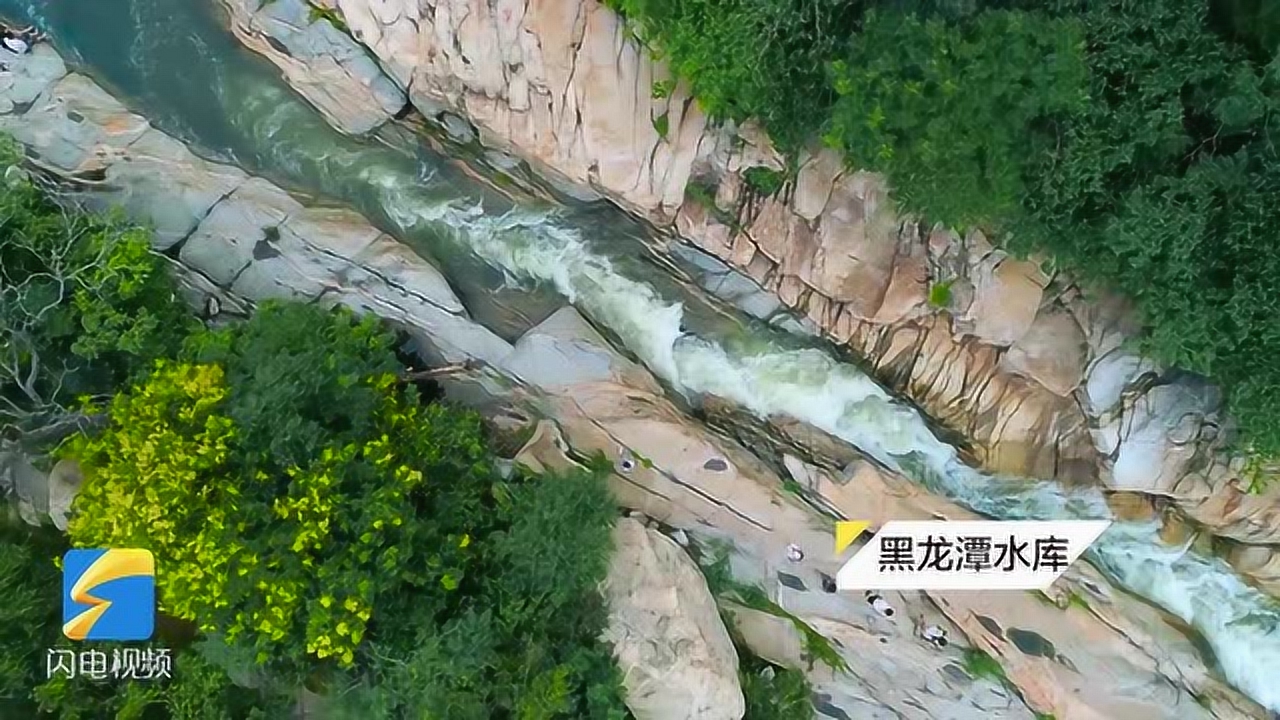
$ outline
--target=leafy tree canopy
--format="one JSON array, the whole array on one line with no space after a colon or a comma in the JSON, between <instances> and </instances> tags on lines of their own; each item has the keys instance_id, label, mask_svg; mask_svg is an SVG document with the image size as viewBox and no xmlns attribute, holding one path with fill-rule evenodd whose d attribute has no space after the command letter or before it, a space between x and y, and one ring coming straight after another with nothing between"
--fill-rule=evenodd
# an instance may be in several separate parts
<instances>
[{"instance_id":1,"label":"leafy tree canopy","mask_svg":"<svg viewBox=\"0 0 1280 720\"><path fill-rule=\"evenodd\" d=\"M350 686L363 699L359 707L449 717L622 717L610 652L597 642L605 611L595 587L604 574L614 509L598 473L540 477L500 473L478 415L443 404L421 402L416 389L397 378L392 336L370 321L302 305L267 305L244 324L191 339L181 361L161 361L148 378L111 400L106 431L68 446L87 472L69 532L77 545L147 547L156 554L162 608L217 635L275 683L290 687L303 683L330 691Z\"/></svg>"},{"instance_id":2,"label":"leafy tree canopy","mask_svg":"<svg viewBox=\"0 0 1280 720\"><path fill-rule=\"evenodd\" d=\"M1224 386L1245 447L1263 458L1280 458L1280 341L1276 321L1280 247L1273 214L1277 157L1276 116L1280 101L1280 5L1260 0L613 0L646 43L688 82L704 107L714 115L758 118L787 151L821 135L859 167L885 172L905 209L960 226L980 225L1020 252L1045 252L1084 284L1110 286L1132 294L1150 329L1141 342L1158 360L1207 374Z\"/></svg>"},{"instance_id":3,"label":"leafy tree canopy","mask_svg":"<svg viewBox=\"0 0 1280 720\"><path fill-rule=\"evenodd\" d=\"M106 395L123 382L145 370L153 359L174 351L197 323L177 297L165 260L151 251L148 233L117 218L65 210L15 167L19 157L12 142L0 142L0 168L7 168L0 193L0 427L28 434L35 444L59 439L60 429L75 419L73 404L77 395Z\"/></svg>"}]
</instances>

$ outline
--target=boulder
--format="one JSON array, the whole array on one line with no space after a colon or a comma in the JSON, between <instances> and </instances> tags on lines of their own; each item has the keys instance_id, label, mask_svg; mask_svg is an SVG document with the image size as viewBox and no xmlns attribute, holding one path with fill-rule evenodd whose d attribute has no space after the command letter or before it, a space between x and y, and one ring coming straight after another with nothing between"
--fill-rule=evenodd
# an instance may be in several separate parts
<instances>
[{"instance_id":1,"label":"boulder","mask_svg":"<svg viewBox=\"0 0 1280 720\"><path fill-rule=\"evenodd\" d=\"M1280 499L1255 500L1232 489L1230 474L1191 472L1210 463L1207 443L1165 442L1162 429L1183 420L1114 409L1153 364L1120 350L1140 329L1130 304L1112 294L1055 281L1056 296L1045 299L1046 277L1036 261L1014 260L975 230L963 237L938 226L919 244L913 222L897 218L882 177L846 170L842 156L827 147L802 154L790 192L753 201L737 233L689 191L692 178L713 184L722 210L736 210L744 195L742 174L752 167L781 167L770 140L753 124L710 126L684 83L674 83L668 94L652 92L655 83L672 80L669 68L645 54L615 14L596 0L443 1L424 5L414 0L326 0L324 7L338 6L355 40L305 10L304 0L223 0L232 8L243 39L282 67L287 78L345 130L381 123L407 92L416 108L505 154L523 159L557 186L580 194L603 195L640 216L674 227L685 240L730 263L807 318L803 322L771 317L771 323L799 331L817 330L865 356L888 381L973 445L972 458L992 471L1078 482L1104 481L1113 487L1166 493L1218 531L1235 538L1280 537ZM722 295L759 316L772 315L773 304L734 278ZM952 302L929 319L925 298L929 281L952 281ZM75 166L86 160L48 135L47 153ZM352 50L358 40L378 59L388 76L382 77ZM359 108L373 114L362 123L342 114ZM30 89L8 92L11 105L32 94ZM40 79L66 71L47 63ZM49 82L23 74L27 89ZM65 125L57 135L81 132Z\"/></svg>"},{"instance_id":2,"label":"boulder","mask_svg":"<svg viewBox=\"0 0 1280 720\"><path fill-rule=\"evenodd\" d=\"M1034 714L1017 700L1010 690L990 680L967 675L951 653L939 653L927 644L911 639L889 639L871 623L861 626L818 619L808 620L808 626L826 636L843 655L859 655L862 659L847 672L810 660L808 642L791 619L772 613L731 604L726 609L745 645L756 655L774 664L803 671L812 686L814 707L820 717L841 717L886 720L982 717L1032 720ZM930 618L930 622L950 623L944 618Z\"/></svg>"},{"instance_id":3,"label":"boulder","mask_svg":"<svg viewBox=\"0 0 1280 720\"><path fill-rule=\"evenodd\" d=\"M1006 347L1019 340L1031 327L1040 306L1046 279L1036 264L1011 258L998 251L980 259L968 276L974 287L974 298L967 310L956 318L956 329L959 333L972 335L989 344Z\"/></svg>"},{"instance_id":4,"label":"boulder","mask_svg":"<svg viewBox=\"0 0 1280 720\"><path fill-rule=\"evenodd\" d=\"M17 56L7 56L5 61L10 71L0 76L0 114L21 113L24 106L29 106L48 88L67 74L67 69L61 57L52 47L45 43L39 43L34 46L29 54Z\"/></svg>"},{"instance_id":5,"label":"boulder","mask_svg":"<svg viewBox=\"0 0 1280 720\"><path fill-rule=\"evenodd\" d=\"M836 150L824 147L817 154L808 158L803 162L797 175L793 204L796 214L811 222L817 220L827 206L834 185L844 169L844 160Z\"/></svg>"},{"instance_id":6,"label":"boulder","mask_svg":"<svg viewBox=\"0 0 1280 720\"><path fill-rule=\"evenodd\" d=\"M82 471L78 463L74 459L64 458L55 464L49 475L49 504L48 513L54 525L60 530L65 532L74 500L78 493L84 479Z\"/></svg>"},{"instance_id":7,"label":"boulder","mask_svg":"<svg viewBox=\"0 0 1280 720\"><path fill-rule=\"evenodd\" d=\"M418 23L424 13L424 7L416 0L337 0L336 4L351 31L353 38L369 48L382 63L383 67L400 88L407 88L418 60L419 41L418 36Z\"/></svg>"},{"instance_id":8,"label":"boulder","mask_svg":"<svg viewBox=\"0 0 1280 720\"><path fill-rule=\"evenodd\" d=\"M1083 332L1074 318L1066 310L1047 308L1040 312L1027 330L1008 350L1001 358L1000 369L1031 379L1060 396L1069 396L1080 384L1088 357L1088 344Z\"/></svg>"},{"instance_id":9,"label":"boulder","mask_svg":"<svg viewBox=\"0 0 1280 720\"><path fill-rule=\"evenodd\" d=\"M700 570L676 542L630 518L620 518L613 532L616 546L605 587L611 609L605 639L612 644L623 678L627 705L638 720L741 720L746 709L738 677L738 656Z\"/></svg>"},{"instance_id":10,"label":"boulder","mask_svg":"<svg viewBox=\"0 0 1280 720\"><path fill-rule=\"evenodd\" d=\"M62 77L46 87L35 99L26 105L15 103L11 114L0 116L0 130L27 147L29 156L41 165L60 172L95 175L150 128L145 119L130 113L117 101L85 76L72 74ZM14 94L24 89L24 85L16 84L8 90ZM32 66L23 63L16 66L19 72ZM50 79L54 73L46 72L39 78ZM30 78L34 82L37 70L32 69Z\"/></svg>"},{"instance_id":11,"label":"boulder","mask_svg":"<svg viewBox=\"0 0 1280 720\"><path fill-rule=\"evenodd\" d=\"M817 248L813 256L811 277L806 278L807 283L832 300L846 304L859 318L870 319L875 317L880 308L891 280L898 244L897 237L898 221L889 202L887 187L882 179L872 174L859 172L843 176L835 185L828 201L828 209L818 221Z\"/></svg>"},{"instance_id":12,"label":"boulder","mask_svg":"<svg viewBox=\"0 0 1280 720\"><path fill-rule=\"evenodd\" d=\"M601 381L617 380L653 390L658 387L643 368L612 351L607 342L573 307L565 306L524 334L516 343L513 350L503 363L506 369L526 382L549 392L556 392L566 387Z\"/></svg>"},{"instance_id":13,"label":"boulder","mask_svg":"<svg viewBox=\"0 0 1280 720\"><path fill-rule=\"evenodd\" d=\"M163 252L184 240L217 203L235 191L248 177L237 167L207 162L195 156L179 141L155 129L149 129L128 147L129 162L113 163L106 171L106 182L112 191L95 195L94 205L104 210L120 206L131 216L145 222L154 229L153 245Z\"/></svg>"},{"instance_id":14,"label":"boulder","mask_svg":"<svg viewBox=\"0 0 1280 720\"><path fill-rule=\"evenodd\" d=\"M1228 562L1240 572L1252 578L1260 588L1273 595L1280 596L1280 547L1274 546L1248 545L1234 544L1226 555Z\"/></svg>"},{"instance_id":15,"label":"boulder","mask_svg":"<svg viewBox=\"0 0 1280 720\"><path fill-rule=\"evenodd\" d=\"M1118 439L1108 483L1112 489L1144 492L1199 502L1209 494L1208 485L1189 473L1203 449L1202 430L1206 423L1213 421L1220 397L1216 390L1190 378L1159 385L1127 398L1122 413L1112 420Z\"/></svg>"},{"instance_id":16,"label":"boulder","mask_svg":"<svg viewBox=\"0 0 1280 720\"><path fill-rule=\"evenodd\" d=\"M391 240L349 212L305 209L265 180L247 179L216 204L182 244L180 256L212 286L246 293L245 303L291 293L378 314L405 327L432 358L473 360L487 366L473 396L487 399L528 396L555 419L563 440L575 456L601 452L614 461L612 487L625 504L689 535L692 543L713 539L732 542L734 576L759 584L777 606L833 642L850 671L817 698L822 708L865 708L866 716L955 717L956 708L976 707L994 717L1026 718L1030 709L998 683L955 676L955 659L918 646L907 617L944 618L964 640L1000 658L1012 683L1036 711L1067 717L1210 717L1193 695L1209 698L1218 718L1263 717L1259 709L1212 677L1186 641L1155 611L1112 590L1102 578L1081 573L1080 586L1090 588L1090 611L1052 609L1030 595L1013 593L973 598L942 594L893 593L892 601L904 610L894 623L876 615L859 599L825 591L824 581L838 569L827 524L749 449L699 426L671 402L644 369L620 357L579 316L565 310L533 330L519 351L469 319L442 278L423 258L390 252ZM742 716L742 700L731 646L701 577L675 541L631 524L620 541L631 569L611 569L609 593L615 606L610 631L624 657L634 698L652 702L640 717L680 717L709 704L705 717ZM150 126L122 109L89 81L77 75L62 78L26 111L3 116L33 147L70 148L61 166L67 173L121 161ZM883 521L888 518L967 517L963 510L866 461L838 475L791 460L786 466L837 515ZM1259 514L1236 498L1216 510L1246 528ZM548 365L584 357L585 375L566 374ZM496 372L513 363L544 392ZM1164 437L1191 443L1182 425L1165 425ZM185 163L194 175L203 166L171 152L166 163ZM803 548L804 562L787 559L790 544ZM903 341L896 352L909 355L913 344ZM1227 496L1211 493L1201 507Z\"/></svg>"},{"instance_id":17,"label":"boulder","mask_svg":"<svg viewBox=\"0 0 1280 720\"><path fill-rule=\"evenodd\" d=\"M48 474L37 468L28 456L16 448L0 453L0 488L10 488L17 502L19 514L23 521L34 526L39 526L50 509L50 491Z\"/></svg>"}]
</instances>

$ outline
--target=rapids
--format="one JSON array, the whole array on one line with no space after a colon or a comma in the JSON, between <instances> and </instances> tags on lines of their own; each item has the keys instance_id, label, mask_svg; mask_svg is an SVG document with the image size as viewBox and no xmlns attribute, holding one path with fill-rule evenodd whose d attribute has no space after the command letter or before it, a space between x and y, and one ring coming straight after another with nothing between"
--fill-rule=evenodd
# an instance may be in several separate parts
<instances>
[{"instance_id":1,"label":"rapids","mask_svg":"<svg viewBox=\"0 0 1280 720\"><path fill-rule=\"evenodd\" d=\"M3 14L40 23L66 55L159 126L187 140L207 156L235 162L294 188L347 202L441 264L469 307L498 292L533 307L554 307L555 294L565 297L613 335L679 394L713 394L739 403L759 417L788 414L833 434L935 491L988 516L1009 519L1111 519L1102 495L1094 490L1068 491L1053 483L991 476L964 465L954 448L939 440L916 410L898 401L868 377L819 347L800 347L766 327L726 325L647 262L622 214L567 207L538 208L510 202L421 148L407 149L392 142L358 141L339 135L280 82L273 70L241 48L220 25L207 0L0 0ZM1183 619L1206 638L1226 679L1264 705L1280 713L1280 604L1244 583L1222 561L1158 543L1155 525L1117 523L1089 550L1088 559L1123 586Z\"/></svg>"}]
</instances>

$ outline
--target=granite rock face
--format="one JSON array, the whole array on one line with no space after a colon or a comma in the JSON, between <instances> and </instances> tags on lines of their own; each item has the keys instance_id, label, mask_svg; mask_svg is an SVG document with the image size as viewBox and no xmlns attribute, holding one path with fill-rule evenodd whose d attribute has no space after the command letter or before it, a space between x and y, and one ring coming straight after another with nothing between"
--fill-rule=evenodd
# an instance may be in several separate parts
<instances>
[{"instance_id":1,"label":"granite rock face","mask_svg":"<svg viewBox=\"0 0 1280 720\"><path fill-rule=\"evenodd\" d=\"M621 518L614 529L615 549L606 586L611 612L605 638L612 643L626 689L627 705L638 720L741 720L746 709L738 677L738 657L699 567L674 540L630 518Z\"/></svg>"},{"instance_id":2,"label":"granite rock face","mask_svg":"<svg viewBox=\"0 0 1280 720\"><path fill-rule=\"evenodd\" d=\"M728 541L734 575L763 586L773 602L832 642L848 669L810 669L820 711L838 717L950 718L975 716L1023 720L1040 711L1061 718L1263 718L1263 711L1210 675L1190 644L1155 610L1116 591L1086 568L1067 579L1089 594L1091 610L1051 608L1029 595L1011 594L989 603L953 594L895 593L892 601L903 610L893 622L874 614L859 598L825 592L823 577L833 577L839 565L820 514L783 489L783 481L758 455L698 424L674 405L647 371L614 351L573 309L558 311L512 345L472 320L439 271L350 211L306 208L278 187L230 168L201 160L116 102L84 76L69 74L50 47L18 60L0 90L0 127L24 145L33 163L58 176L109 178L89 185L84 199L99 203L122 197L132 218L158 226L157 244L176 254L184 295L200 306L215 296L225 312L243 313L257 301L284 296L341 304L386 318L409 331L432 360L474 362L483 368L444 383L455 398L489 412L506 402L553 422L524 453L550 468L599 451L614 461L613 486L622 503L683 532L685 542ZM807 443L848 459L848 473L834 474L795 457L781 459L796 483L831 509L872 520L965 516L965 512L860 458L855 450L811 433ZM698 634L719 635L681 545L629 527L630 546L654 573L627 574L614 591L647 577L681 597L697 597ZM910 617L946 624L956 642L981 648L999 658L1017 692L964 672L958 646L941 653L917 639ZM735 717L739 702L728 649L717 639L702 664L715 670L695 692L724 702L707 717ZM741 626L757 653L786 664L794 657L795 637L770 619L739 612ZM33 489L33 509L62 516L77 483L73 468L54 469L61 480L45 494ZM1033 634L1054 645L1054 659L1025 650L1015 640ZM158 177L144 178L121 167L136 151ZM626 595L653 600L648 609L673 607L658 590ZM1244 551L1238 561L1274 573L1274 563ZM792 564L785 555L789 543L802 545L806 561ZM1191 697L1209 698L1212 714ZM655 660L642 663L660 676ZM638 629L642 611L628 625Z\"/></svg>"},{"instance_id":3,"label":"granite rock face","mask_svg":"<svg viewBox=\"0 0 1280 720\"><path fill-rule=\"evenodd\" d=\"M731 546L730 565L735 577L764 588L771 601L828 640L848 668L808 665L797 626L777 615L728 604L726 608L751 651L775 663L805 669L826 716L860 718L1032 718L1036 712L1062 718L1262 718L1265 712L1211 674L1191 642L1161 612L1120 592L1087 565L1076 567L1053 590L1063 601L1016 592L981 597L961 592L886 592L898 612L893 620L878 616L857 594L831 593L827 584L842 564L817 513L783 489L783 481L755 453L696 424L657 391L639 367L600 344L593 351L611 359L607 370L568 384L551 371L541 401L558 428L552 441L532 441L526 449L541 467L563 467L569 451L580 457L599 451L614 460L613 486L622 503L665 525L679 528L700 547ZM833 512L868 519L874 528L889 520L974 519L973 514L860 457L838 473L825 470L788 454L781 459L795 483ZM996 658L1016 692L964 670L963 645L979 648ZM960 645L939 651L918 637L919 626L926 622L944 625ZM593 346L598 336L583 323L577 336L579 348ZM803 562L788 560L788 544L803 548ZM566 340L566 322L555 322L554 334ZM1212 713L1195 698L1208 698ZM1066 602L1072 594L1088 602ZM534 327L529 336L549 333Z\"/></svg>"},{"instance_id":4,"label":"granite rock face","mask_svg":"<svg viewBox=\"0 0 1280 720\"><path fill-rule=\"evenodd\" d=\"M270 57L281 69L287 81L341 130L357 135L372 131L397 114L408 105L406 93L383 73L375 59L338 24L314 10L324 5L303 0L221 0L230 15L233 30L246 45Z\"/></svg>"},{"instance_id":5,"label":"granite rock face","mask_svg":"<svg viewBox=\"0 0 1280 720\"><path fill-rule=\"evenodd\" d=\"M1195 382L1123 353L1120 343L1137 332L1131 312L1109 299L1085 301L1068 279L1048 277L1036 261L1009 257L976 232L963 237L940 227L926 227L896 212L882 177L849 169L829 148L800 155L797 175L775 196L763 196L745 179L748 169L784 167L766 135L752 124L711 126L683 83L656 99L653 84L671 79L665 64L651 60L614 13L595 0L330 0L320 4L338 11L350 32L381 64L382 72L417 109L455 135L521 159L557 186L608 198L641 218L673 228L687 244L724 261L804 321L789 326L822 335L870 360L879 377L971 443L972 460L990 471L1147 492L1172 498L1184 512L1224 537L1252 544L1280 544L1280 486L1262 497L1242 492L1239 463L1224 455L1220 401ZM236 27L247 43L280 65L291 82L342 128L352 132L371 124L351 122L343 116L379 107L384 120L392 103L367 102L368 93L348 92L349 78L326 79L351 55L348 47L271 42L281 27L262 18ZM262 17L255 0L225 0L238 16ZM1196 395L1194 406L1149 393L1160 385L1165 395ZM361 63L357 85L381 88Z\"/></svg>"}]
</instances>

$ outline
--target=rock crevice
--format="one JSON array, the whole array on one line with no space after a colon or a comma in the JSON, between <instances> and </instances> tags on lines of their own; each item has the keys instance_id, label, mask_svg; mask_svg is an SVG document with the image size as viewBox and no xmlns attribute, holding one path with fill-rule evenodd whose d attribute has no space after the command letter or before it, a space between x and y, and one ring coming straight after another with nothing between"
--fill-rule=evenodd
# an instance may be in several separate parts
<instances>
[{"instance_id":1,"label":"rock crevice","mask_svg":"<svg viewBox=\"0 0 1280 720\"><path fill-rule=\"evenodd\" d=\"M1049 277L1036 260L1010 257L976 231L963 235L897 215L882 177L852 170L830 149L802 152L782 192L766 196L753 189L748 171L786 167L766 136L756 125L713 124L663 63L653 61L618 16L595 0L330 0L387 75L423 114L451 126L472 124L482 144L525 160L537 172L565 187L590 188L636 215L675 232L686 243L720 259L770 292L817 333L869 360L878 376L970 442L975 461L991 471L1165 496L1216 536L1280 552L1280 486L1263 495L1246 494L1242 461L1225 453L1220 397L1195 380L1158 367L1123 348L1138 331L1132 310L1116 296L1086 294L1063 277ZM324 57L299 78L299 51L284 57L260 41L282 27L260 22L237 25L246 42L276 62L293 84L344 129L352 130L327 98L311 89L332 82L335 89L352 85L350 78L331 79ZM1151 372L1164 379L1154 387L1143 381ZM253 0L222 0L232 6L254 6ZM1276 578L1253 576L1278 592ZM344 100L347 109L378 104Z\"/></svg>"},{"instance_id":2,"label":"rock crevice","mask_svg":"<svg viewBox=\"0 0 1280 720\"><path fill-rule=\"evenodd\" d=\"M828 638L849 669L810 669L823 712L851 717L951 718L973 716L1030 720L1033 710L1062 718L1125 717L1157 719L1263 718L1263 710L1211 676L1183 638L1151 608L1114 591L1098 576L1077 581L1095 590L1090 610L1050 608L1028 595L1008 594L977 609L971 597L935 595L893 594L902 619L919 615L950 624L953 636L1000 655L1026 704L1005 686L960 671L959 649L940 653L918 639L908 622L881 619L858 598L818 591L840 565L821 517L782 489L783 481L745 447L700 428L673 405L648 371L616 353L572 308L561 309L512 345L471 320L437 270L349 211L306 208L278 187L229 167L201 160L174 139L165 137L81 75L69 75L52 49L42 45L15 65L0 89L0 126L55 172L72 178L96 167L115 180L86 189L85 202L106 204L126 193L128 215L161 228L192 228L178 252L184 293L200 308L213 296L226 312L276 297L313 299L379 315L408 330L431 359L477 365L480 369L441 378L447 392L488 412L505 407L521 408L511 416L552 418L562 439L525 448L544 467L565 463L559 455L603 453L614 461L613 487L621 501L710 547L716 540L730 544L733 575L760 584L776 605ZM677 544L624 520L621 565L632 559L648 570L615 574L612 626L620 659L640 689L661 681L662 694L637 690L629 700L638 717L742 717L734 654L698 574ZM962 510L867 462L858 462L849 478L838 481L819 468L785 460L832 509L872 520L966 516ZM764 615L745 619L756 654L786 663L787 641ZM1063 670L1022 652L1012 639L1042 636L1075 670ZM135 147L153 154L154 170L143 175L127 171ZM40 512L62 513L62 492L39 503ZM789 562L786 547L793 542L804 548L804 563ZM254 257L253 246L266 238L275 251ZM978 610L1004 633L974 619ZM1210 698L1212 713L1192 698ZM157 233L158 247L175 236ZM687 707L710 708L692 715Z\"/></svg>"}]
</instances>

